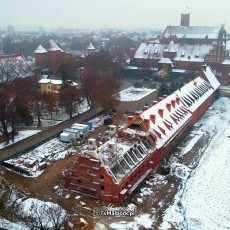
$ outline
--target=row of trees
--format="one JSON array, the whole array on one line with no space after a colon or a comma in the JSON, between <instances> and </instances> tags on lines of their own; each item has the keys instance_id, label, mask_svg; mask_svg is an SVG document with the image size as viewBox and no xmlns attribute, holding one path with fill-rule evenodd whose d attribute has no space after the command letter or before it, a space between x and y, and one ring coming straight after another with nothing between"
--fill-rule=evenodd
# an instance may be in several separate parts
<instances>
[{"instance_id":1,"label":"row of trees","mask_svg":"<svg viewBox=\"0 0 230 230\"><path fill-rule=\"evenodd\" d=\"M42 126L41 118L45 115L47 116L50 114L51 119L54 112L58 112L60 108L64 108L67 114L69 114L70 118L73 116L73 112L76 111L77 107L82 102L82 96L80 90L73 86L69 85L63 85L60 91L60 95L56 93L42 94L38 91L39 87L36 80L31 79L27 78L17 78L8 86L0 88L0 133L2 133L7 144L9 143L10 135L12 135L12 141L14 141L15 130L15 126L23 122L25 125L29 125L33 122L33 117L36 117L38 124L38 126Z\"/></svg>"},{"instance_id":2,"label":"row of trees","mask_svg":"<svg viewBox=\"0 0 230 230\"><path fill-rule=\"evenodd\" d=\"M60 65L59 72L58 71L59 77L63 79L63 84L58 93L41 94L39 90L40 87L36 78L16 78L0 89L0 131L5 138L7 145L9 142L11 132L12 134L12 139L14 142L15 126L20 123L23 123L27 125L31 124L33 117L36 117L38 122L38 126L42 126L41 118L50 114L51 120L53 113L58 112L62 107L71 119L73 115L77 110L85 97L90 107L92 103L98 104L102 110L108 110L113 108L119 103L116 96L119 90L119 78L121 66L119 62L114 60L108 52L103 51L95 54L87 56L84 61L84 73L80 83L81 87L72 86L72 82L68 79L73 79L76 75L72 69L73 64L68 60Z\"/></svg>"},{"instance_id":3,"label":"row of trees","mask_svg":"<svg viewBox=\"0 0 230 230\"><path fill-rule=\"evenodd\" d=\"M84 73L81 79L81 90L82 96L86 98L88 105L91 106L91 103L96 103L104 110L112 108L117 104L116 95L119 89L119 81L120 71L122 67L121 62L113 57L109 52L101 51L91 55L86 56L82 62L83 67L84 65ZM57 76L63 80L64 84L69 84L67 83L76 80L76 65L71 57L67 57L60 66L58 71ZM67 93L70 89L69 87L68 90L64 90L60 93Z\"/></svg>"},{"instance_id":4,"label":"row of trees","mask_svg":"<svg viewBox=\"0 0 230 230\"><path fill-rule=\"evenodd\" d=\"M88 105L91 105L91 102L96 103L103 109L101 110L107 110L112 108L119 103L116 96L118 92L120 87L119 82L120 71L122 67L120 62L114 60L110 54L104 50L93 55L90 55L85 58L84 63L85 67L83 77L81 80L81 84L84 96L87 99Z\"/></svg>"}]
</instances>

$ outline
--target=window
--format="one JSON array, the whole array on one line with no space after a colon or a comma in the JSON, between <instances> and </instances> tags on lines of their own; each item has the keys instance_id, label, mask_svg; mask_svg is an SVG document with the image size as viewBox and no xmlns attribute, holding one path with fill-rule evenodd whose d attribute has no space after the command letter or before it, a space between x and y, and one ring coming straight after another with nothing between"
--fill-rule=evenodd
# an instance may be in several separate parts
<instances>
[{"instance_id":1,"label":"window","mask_svg":"<svg viewBox=\"0 0 230 230\"><path fill-rule=\"evenodd\" d=\"M104 180L104 176L102 174L100 177L101 180Z\"/></svg>"},{"instance_id":2,"label":"window","mask_svg":"<svg viewBox=\"0 0 230 230\"><path fill-rule=\"evenodd\" d=\"M101 186L101 190L105 190L105 187L103 186Z\"/></svg>"},{"instance_id":3,"label":"window","mask_svg":"<svg viewBox=\"0 0 230 230\"><path fill-rule=\"evenodd\" d=\"M77 180L77 184L81 184L81 180Z\"/></svg>"}]
</instances>

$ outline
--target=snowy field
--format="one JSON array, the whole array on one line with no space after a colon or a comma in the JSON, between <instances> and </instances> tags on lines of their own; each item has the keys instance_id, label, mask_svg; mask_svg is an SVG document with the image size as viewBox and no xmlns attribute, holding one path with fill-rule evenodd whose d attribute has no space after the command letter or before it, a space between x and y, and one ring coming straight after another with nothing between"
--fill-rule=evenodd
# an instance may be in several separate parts
<instances>
[{"instance_id":1,"label":"snowy field","mask_svg":"<svg viewBox=\"0 0 230 230\"><path fill-rule=\"evenodd\" d=\"M24 131L18 131L18 134L16 134L14 143L19 141L28 137L36 134L42 131L40 130L26 130ZM5 147L5 143L0 143L0 149L4 148ZM13 144L11 140L10 139L10 143L6 146Z\"/></svg>"},{"instance_id":2,"label":"snowy field","mask_svg":"<svg viewBox=\"0 0 230 230\"><path fill-rule=\"evenodd\" d=\"M145 97L151 93L155 91L156 91L156 89L140 88L136 88L132 86L128 88L124 90L123 89L120 93L119 92L120 96L119 100L122 101L136 101L141 99Z\"/></svg>"},{"instance_id":3,"label":"snowy field","mask_svg":"<svg viewBox=\"0 0 230 230\"><path fill-rule=\"evenodd\" d=\"M230 189L229 181L230 179L230 114L230 99L226 98L221 98L213 104L213 108L210 108L196 125L198 128L199 133L207 133L213 136L200 161L199 164L191 174L184 186L178 193L175 198L174 204L166 210L163 223L160 229L170 229L171 223L178 229L183 229L184 227L188 229L194 230L198 229L203 230L229 229L230 223L230 195L229 197ZM188 176L190 169L189 168L184 168L184 181Z\"/></svg>"}]
</instances>

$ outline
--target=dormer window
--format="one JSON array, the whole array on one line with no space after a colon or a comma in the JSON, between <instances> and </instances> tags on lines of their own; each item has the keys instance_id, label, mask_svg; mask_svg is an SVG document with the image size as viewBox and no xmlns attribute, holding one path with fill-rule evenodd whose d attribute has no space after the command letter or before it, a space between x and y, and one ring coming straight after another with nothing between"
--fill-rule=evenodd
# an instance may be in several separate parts
<instances>
[{"instance_id":1,"label":"dormer window","mask_svg":"<svg viewBox=\"0 0 230 230\"><path fill-rule=\"evenodd\" d=\"M199 57L200 54L198 50L195 55L196 58Z\"/></svg>"},{"instance_id":2,"label":"dormer window","mask_svg":"<svg viewBox=\"0 0 230 230\"><path fill-rule=\"evenodd\" d=\"M148 53L148 49L145 49L144 52L144 54L147 54Z\"/></svg>"},{"instance_id":3,"label":"dormer window","mask_svg":"<svg viewBox=\"0 0 230 230\"><path fill-rule=\"evenodd\" d=\"M184 57L185 55L185 50L183 50L181 54L181 57Z\"/></svg>"},{"instance_id":4,"label":"dormer window","mask_svg":"<svg viewBox=\"0 0 230 230\"><path fill-rule=\"evenodd\" d=\"M158 49L156 48L154 52L154 54L158 54Z\"/></svg>"}]
</instances>

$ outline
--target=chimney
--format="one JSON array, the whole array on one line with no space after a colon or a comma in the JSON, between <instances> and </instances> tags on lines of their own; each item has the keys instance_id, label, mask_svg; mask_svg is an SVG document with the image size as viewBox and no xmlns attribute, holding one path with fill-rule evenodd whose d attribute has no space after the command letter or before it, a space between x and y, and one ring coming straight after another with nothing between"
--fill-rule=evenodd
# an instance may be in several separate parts
<instances>
[{"instance_id":1,"label":"chimney","mask_svg":"<svg viewBox=\"0 0 230 230\"><path fill-rule=\"evenodd\" d=\"M150 119L155 125L156 123L156 115L152 114L150 114Z\"/></svg>"},{"instance_id":2,"label":"chimney","mask_svg":"<svg viewBox=\"0 0 230 230\"><path fill-rule=\"evenodd\" d=\"M207 65L205 64L203 65L202 66L203 71L204 70L205 73L206 71Z\"/></svg>"},{"instance_id":3,"label":"chimney","mask_svg":"<svg viewBox=\"0 0 230 230\"><path fill-rule=\"evenodd\" d=\"M180 103L180 101L179 97L176 97L176 102L179 106Z\"/></svg>"},{"instance_id":4,"label":"chimney","mask_svg":"<svg viewBox=\"0 0 230 230\"><path fill-rule=\"evenodd\" d=\"M197 82L195 81L194 80L194 85L197 86Z\"/></svg>"},{"instance_id":5,"label":"chimney","mask_svg":"<svg viewBox=\"0 0 230 230\"><path fill-rule=\"evenodd\" d=\"M167 102L166 107L168 110L169 111L171 111L171 105L172 104L168 103Z\"/></svg>"},{"instance_id":6,"label":"chimney","mask_svg":"<svg viewBox=\"0 0 230 230\"><path fill-rule=\"evenodd\" d=\"M128 116L127 119L128 124L132 123L133 119L134 121L134 116Z\"/></svg>"},{"instance_id":7,"label":"chimney","mask_svg":"<svg viewBox=\"0 0 230 230\"><path fill-rule=\"evenodd\" d=\"M171 100L171 103L174 108L175 108L175 100Z\"/></svg>"},{"instance_id":8,"label":"chimney","mask_svg":"<svg viewBox=\"0 0 230 230\"><path fill-rule=\"evenodd\" d=\"M159 97L158 100L159 102L163 100L164 98L163 97Z\"/></svg>"},{"instance_id":9,"label":"chimney","mask_svg":"<svg viewBox=\"0 0 230 230\"><path fill-rule=\"evenodd\" d=\"M141 114L141 112L139 111L135 111L135 118L139 117Z\"/></svg>"},{"instance_id":10,"label":"chimney","mask_svg":"<svg viewBox=\"0 0 230 230\"><path fill-rule=\"evenodd\" d=\"M150 119L149 118L145 118L144 120L144 124L147 129L149 129L150 125Z\"/></svg>"},{"instance_id":11,"label":"chimney","mask_svg":"<svg viewBox=\"0 0 230 230\"><path fill-rule=\"evenodd\" d=\"M164 110L163 109L159 109L158 111L159 115L163 118L163 112Z\"/></svg>"},{"instance_id":12,"label":"chimney","mask_svg":"<svg viewBox=\"0 0 230 230\"><path fill-rule=\"evenodd\" d=\"M163 97L164 99L169 95L165 95L164 93Z\"/></svg>"},{"instance_id":13,"label":"chimney","mask_svg":"<svg viewBox=\"0 0 230 230\"><path fill-rule=\"evenodd\" d=\"M159 102L157 101L153 101L152 104L153 106L157 104Z\"/></svg>"},{"instance_id":14,"label":"chimney","mask_svg":"<svg viewBox=\"0 0 230 230\"><path fill-rule=\"evenodd\" d=\"M149 106L144 106L143 109L143 111L145 111L149 109Z\"/></svg>"}]
</instances>

